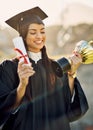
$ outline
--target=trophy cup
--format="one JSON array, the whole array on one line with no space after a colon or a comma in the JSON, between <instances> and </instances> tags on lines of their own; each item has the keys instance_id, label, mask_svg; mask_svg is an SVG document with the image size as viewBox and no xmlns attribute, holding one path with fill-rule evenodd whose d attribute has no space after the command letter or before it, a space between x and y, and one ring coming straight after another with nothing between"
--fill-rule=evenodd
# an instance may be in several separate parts
<instances>
[{"instance_id":1,"label":"trophy cup","mask_svg":"<svg viewBox=\"0 0 93 130\"><path fill-rule=\"evenodd\" d=\"M80 54L82 58L82 64L89 64L93 63L93 42L91 41L89 42L82 40L81 41L77 43L75 47L74 52L78 52ZM64 57L57 60L58 61L53 61L52 63L54 72L55 72L58 77L62 77L64 73L65 73L71 69L71 61L68 57L68 59Z\"/></svg>"},{"instance_id":2,"label":"trophy cup","mask_svg":"<svg viewBox=\"0 0 93 130\"><path fill-rule=\"evenodd\" d=\"M81 41L76 44L75 51L80 53L80 54L82 58L82 63L85 64L89 64L93 63L93 48L92 43L93 43L91 40L90 42L84 41L83 40Z\"/></svg>"}]
</instances>

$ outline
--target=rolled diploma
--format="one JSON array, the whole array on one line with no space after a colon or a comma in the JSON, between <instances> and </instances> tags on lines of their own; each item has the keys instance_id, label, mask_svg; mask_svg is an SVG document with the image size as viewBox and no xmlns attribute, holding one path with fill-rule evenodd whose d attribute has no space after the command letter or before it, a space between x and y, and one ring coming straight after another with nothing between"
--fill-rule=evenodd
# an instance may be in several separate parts
<instances>
[{"instance_id":1,"label":"rolled diploma","mask_svg":"<svg viewBox=\"0 0 93 130\"><path fill-rule=\"evenodd\" d=\"M26 50L23 40L21 36L17 36L19 37L13 38L13 42L15 47L15 50L17 54L17 58L18 57L20 61L24 61L27 65L28 64L30 63Z\"/></svg>"}]
</instances>

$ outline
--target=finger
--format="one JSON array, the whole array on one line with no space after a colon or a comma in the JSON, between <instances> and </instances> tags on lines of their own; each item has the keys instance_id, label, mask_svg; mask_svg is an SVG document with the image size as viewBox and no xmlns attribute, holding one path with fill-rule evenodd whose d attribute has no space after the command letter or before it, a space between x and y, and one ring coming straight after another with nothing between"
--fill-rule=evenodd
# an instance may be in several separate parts
<instances>
[{"instance_id":1,"label":"finger","mask_svg":"<svg viewBox=\"0 0 93 130\"><path fill-rule=\"evenodd\" d=\"M18 72L23 71L27 69L28 69L31 70L29 69L33 70L33 68L30 63L28 66L28 64L24 64L24 62L20 62L22 63L19 63L18 70Z\"/></svg>"},{"instance_id":2,"label":"finger","mask_svg":"<svg viewBox=\"0 0 93 130\"><path fill-rule=\"evenodd\" d=\"M33 67L29 66L27 66L29 67L25 66L23 67L22 67L18 69L18 73L27 73L30 72L28 73L34 72L34 71Z\"/></svg>"},{"instance_id":3,"label":"finger","mask_svg":"<svg viewBox=\"0 0 93 130\"><path fill-rule=\"evenodd\" d=\"M30 65L32 64L22 64L22 68L24 69L27 68L32 69L34 68Z\"/></svg>"},{"instance_id":4,"label":"finger","mask_svg":"<svg viewBox=\"0 0 93 130\"><path fill-rule=\"evenodd\" d=\"M81 54L77 52L74 52L74 53L77 57L82 58Z\"/></svg>"},{"instance_id":5,"label":"finger","mask_svg":"<svg viewBox=\"0 0 93 130\"><path fill-rule=\"evenodd\" d=\"M21 70L22 71L18 71L23 74L26 73L31 73L35 71L31 69L24 69L23 71Z\"/></svg>"},{"instance_id":6,"label":"finger","mask_svg":"<svg viewBox=\"0 0 93 130\"><path fill-rule=\"evenodd\" d=\"M82 58L81 58L80 54L76 53L78 54L76 56L75 54L70 57L71 60L76 63L80 62L81 63L82 62Z\"/></svg>"},{"instance_id":7,"label":"finger","mask_svg":"<svg viewBox=\"0 0 93 130\"><path fill-rule=\"evenodd\" d=\"M26 65L24 61L19 61L18 65L21 66L31 66L31 63L27 64Z\"/></svg>"},{"instance_id":8,"label":"finger","mask_svg":"<svg viewBox=\"0 0 93 130\"><path fill-rule=\"evenodd\" d=\"M24 61L22 61L20 62L19 60L18 64L18 68L21 68L24 63Z\"/></svg>"},{"instance_id":9,"label":"finger","mask_svg":"<svg viewBox=\"0 0 93 130\"><path fill-rule=\"evenodd\" d=\"M75 59L77 63L80 62L81 63L82 62L82 58L78 55L79 56L75 56Z\"/></svg>"},{"instance_id":10,"label":"finger","mask_svg":"<svg viewBox=\"0 0 93 130\"><path fill-rule=\"evenodd\" d=\"M30 71L32 72L24 72L20 73L20 78L22 78L20 79L25 78L23 79L28 78L33 75L34 75L35 71Z\"/></svg>"},{"instance_id":11,"label":"finger","mask_svg":"<svg viewBox=\"0 0 93 130\"><path fill-rule=\"evenodd\" d=\"M27 67L29 68L24 67L20 69L19 68L19 73L25 73L28 72L26 73L30 72L29 73L34 71L32 67Z\"/></svg>"}]
</instances>

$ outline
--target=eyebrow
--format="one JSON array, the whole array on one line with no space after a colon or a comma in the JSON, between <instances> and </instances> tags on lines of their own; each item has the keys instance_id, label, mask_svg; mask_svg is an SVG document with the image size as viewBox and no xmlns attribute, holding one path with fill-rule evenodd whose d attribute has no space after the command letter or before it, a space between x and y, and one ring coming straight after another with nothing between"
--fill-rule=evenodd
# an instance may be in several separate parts
<instances>
[{"instance_id":1,"label":"eyebrow","mask_svg":"<svg viewBox=\"0 0 93 130\"><path fill-rule=\"evenodd\" d=\"M31 28L33 29L27 29L30 30L36 31L36 29ZM46 28L42 28L39 30L44 30Z\"/></svg>"}]
</instances>

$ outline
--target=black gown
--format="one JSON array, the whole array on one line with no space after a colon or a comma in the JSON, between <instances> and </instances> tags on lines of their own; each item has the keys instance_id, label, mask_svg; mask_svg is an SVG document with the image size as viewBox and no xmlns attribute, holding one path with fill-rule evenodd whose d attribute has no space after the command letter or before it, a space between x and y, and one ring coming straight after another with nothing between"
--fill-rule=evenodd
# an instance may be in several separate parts
<instances>
[{"instance_id":1,"label":"black gown","mask_svg":"<svg viewBox=\"0 0 93 130\"><path fill-rule=\"evenodd\" d=\"M2 130L70 130L70 126L69 123L78 119L86 113L88 109L88 105L87 100L79 82L76 78L75 81L75 95L74 100L75 101L71 102L71 95L69 87L68 82L67 74L64 74L62 78L57 77L55 88L54 90L50 92L47 90L46 73L42 63L42 60L38 61L36 65L32 59L31 61L35 71L36 71L34 75L29 78L29 83L27 87L29 88L29 95L31 96L31 100L27 100L30 98L25 95L19 107L15 109L12 110L11 108L15 102L16 98L16 93L17 87L19 83L19 80L17 72L17 67L18 63L14 60L15 61L5 60L0 66L0 124L4 124Z\"/></svg>"}]
</instances>

